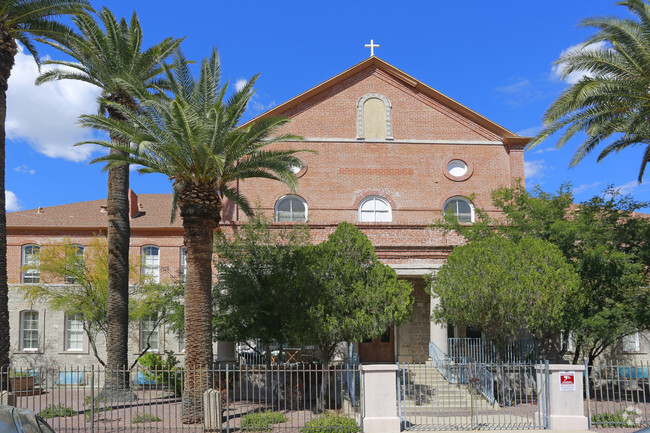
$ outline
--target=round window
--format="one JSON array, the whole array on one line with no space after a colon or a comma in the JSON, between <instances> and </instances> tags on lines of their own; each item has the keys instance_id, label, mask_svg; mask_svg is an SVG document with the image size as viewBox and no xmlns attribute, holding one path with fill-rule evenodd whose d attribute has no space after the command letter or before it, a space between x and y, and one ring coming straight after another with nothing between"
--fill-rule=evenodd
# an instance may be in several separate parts
<instances>
[{"instance_id":1,"label":"round window","mask_svg":"<svg viewBox=\"0 0 650 433\"><path fill-rule=\"evenodd\" d=\"M468 166L464 161L456 159L457 160L451 160L447 165L447 170L449 174L455 177L461 177L465 175L468 171Z\"/></svg>"}]
</instances>

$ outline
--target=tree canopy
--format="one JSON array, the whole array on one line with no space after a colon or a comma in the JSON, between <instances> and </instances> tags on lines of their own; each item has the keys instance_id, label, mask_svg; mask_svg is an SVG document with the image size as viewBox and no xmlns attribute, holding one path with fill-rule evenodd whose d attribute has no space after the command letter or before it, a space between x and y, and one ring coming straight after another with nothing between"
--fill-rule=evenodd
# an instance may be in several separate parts
<instances>
[{"instance_id":1,"label":"tree canopy","mask_svg":"<svg viewBox=\"0 0 650 433\"><path fill-rule=\"evenodd\" d=\"M521 335L531 335L538 343L548 340L562 328L565 310L570 303L580 303L579 278L556 246L544 240L525 237L516 242L504 237L490 237L454 248L447 261L436 274L431 287L432 294L441 300L433 311L434 320L459 326L476 326L501 349Z\"/></svg>"},{"instance_id":2,"label":"tree canopy","mask_svg":"<svg viewBox=\"0 0 650 433\"><path fill-rule=\"evenodd\" d=\"M318 346L320 359L326 364L331 360L339 343L375 338L383 334L390 325L402 323L410 317L413 303L411 283L398 279L394 270L378 261L370 240L350 223L341 223L328 240L317 245L307 245L308 233L300 226L290 229L271 228L263 218L256 218L242 228L230 244L224 237L216 243L220 259L219 267L221 275L215 294L217 310L215 314L217 332L243 340L259 338L264 343L273 342Z\"/></svg>"},{"instance_id":3,"label":"tree canopy","mask_svg":"<svg viewBox=\"0 0 650 433\"><path fill-rule=\"evenodd\" d=\"M494 191L492 197L494 206L503 212L504 218L490 219L485 212L478 210L480 221L468 226L449 220L441 225L462 234L470 243L501 235L517 243L528 236L550 242L558 248L580 277L582 303L568 305L563 312L563 328L565 337L572 332L575 337L574 363L584 356L592 361L607 349L619 345L622 336L650 328L649 308L650 302L649 272L650 268L650 219L635 213L639 208L647 207L648 203L638 202L609 187L601 194L575 206L570 185L562 185L557 192L547 193L538 188L529 194L521 184L513 188L502 188Z\"/></svg>"}]
</instances>

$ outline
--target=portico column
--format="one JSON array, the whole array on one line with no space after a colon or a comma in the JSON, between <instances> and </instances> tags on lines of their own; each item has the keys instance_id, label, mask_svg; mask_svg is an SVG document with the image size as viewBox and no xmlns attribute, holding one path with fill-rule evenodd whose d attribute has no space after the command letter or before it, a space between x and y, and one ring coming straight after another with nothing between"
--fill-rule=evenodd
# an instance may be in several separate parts
<instances>
[{"instance_id":1,"label":"portico column","mask_svg":"<svg viewBox=\"0 0 650 433\"><path fill-rule=\"evenodd\" d=\"M430 337L429 341L434 343L439 349L448 354L448 344L447 325L443 324L438 324L431 321L430 326ZM432 314L434 309L439 303L439 298L432 296L430 298L430 315Z\"/></svg>"}]
</instances>

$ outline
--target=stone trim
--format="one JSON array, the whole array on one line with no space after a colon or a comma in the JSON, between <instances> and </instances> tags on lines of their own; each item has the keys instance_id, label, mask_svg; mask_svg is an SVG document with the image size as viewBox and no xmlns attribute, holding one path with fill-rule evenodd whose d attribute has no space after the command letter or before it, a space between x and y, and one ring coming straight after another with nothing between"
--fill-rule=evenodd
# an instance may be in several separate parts
<instances>
[{"instance_id":1,"label":"stone trim","mask_svg":"<svg viewBox=\"0 0 650 433\"><path fill-rule=\"evenodd\" d=\"M392 125L391 113L392 105L390 101L386 96L376 93L371 93L363 96L358 100L357 107L357 140L364 140L364 105L367 100L372 99L379 99L384 103L385 109L386 135L386 140L393 140Z\"/></svg>"}]
</instances>

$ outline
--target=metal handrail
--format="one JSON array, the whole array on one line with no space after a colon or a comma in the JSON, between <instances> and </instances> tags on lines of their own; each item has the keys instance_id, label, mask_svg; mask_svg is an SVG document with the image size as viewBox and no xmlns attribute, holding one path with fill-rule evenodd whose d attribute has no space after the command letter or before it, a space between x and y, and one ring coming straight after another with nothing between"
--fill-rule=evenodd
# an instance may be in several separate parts
<instances>
[{"instance_id":1,"label":"metal handrail","mask_svg":"<svg viewBox=\"0 0 650 433\"><path fill-rule=\"evenodd\" d=\"M474 387L479 392L488 400L490 404L494 404L495 400L494 391L494 375L484 366L479 363L471 357L450 357L433 342L429 342L429 355L434 366L448 382L459 384L467 384Z\"/></svg>"}]
</instances>

